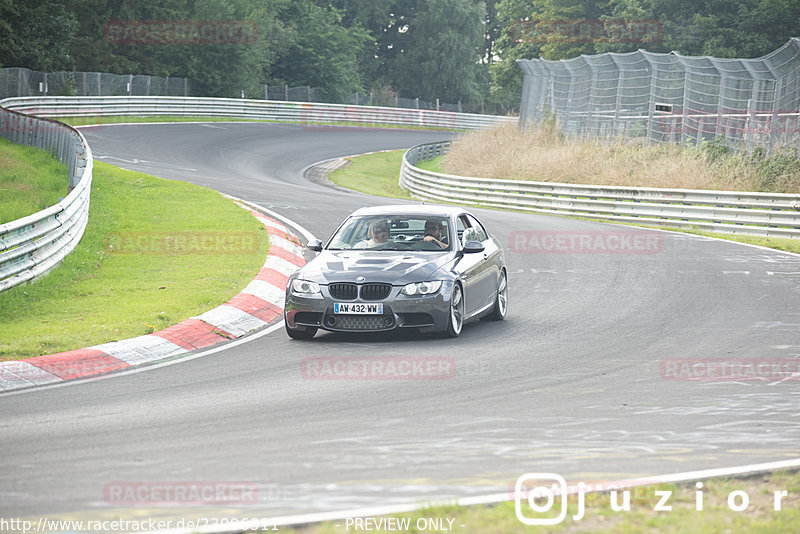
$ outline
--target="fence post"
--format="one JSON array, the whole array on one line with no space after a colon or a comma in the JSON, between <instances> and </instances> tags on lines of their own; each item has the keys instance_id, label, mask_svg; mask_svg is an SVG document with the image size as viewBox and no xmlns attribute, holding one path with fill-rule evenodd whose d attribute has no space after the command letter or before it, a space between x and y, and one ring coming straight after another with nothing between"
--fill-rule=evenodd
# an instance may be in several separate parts
<instances>
[{"instance_id":1,"label":"fence post","mask_svg":"<svg viewBox=\"0 0 800 534\"><path fill-rule=\"evenodd\" d=\"M717 99L717 117L716 126L714 130L715 135L715 139L721 135L722 129L722 123L724 112L723 101L723 97L727 84L727 77L724 73L720 73L720 80L719 93Z\"/></svg>"},{"instance_id":2,"label":"fence post","mask_svg":"<svg viewBox=\"0 0 800 534\"><path fill-rule=\"evenodd\" d=\"M614 138L618 135L619 130L620 122L622 91L622 87L624 78L624 71L619 70L619 68L617 65L618 79L618 83L616 89L615 108L614 112L613 131ZM626 140L627 138L627 130L626 132Z\"/></svg>"},{"instance_id":3,"label":"fence post","mask_svg":"<svg viewBox=\"0 0 800 534\"><path fill-rule=\"evenodd\" d=\"M773 151L775 141L774 137L776 132L777 122L777 107L778 97L773 100L771 123L769 129L768 137L769 141L767 153L771 155ZM775 96L781 95L782 85L782 79L777 79L775 86Z\"/></svg>"}]
</instances>

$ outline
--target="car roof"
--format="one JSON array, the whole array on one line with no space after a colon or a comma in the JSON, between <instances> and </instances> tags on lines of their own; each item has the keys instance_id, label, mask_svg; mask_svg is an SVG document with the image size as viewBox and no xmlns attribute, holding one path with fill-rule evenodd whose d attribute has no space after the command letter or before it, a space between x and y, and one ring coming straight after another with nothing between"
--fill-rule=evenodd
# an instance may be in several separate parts
<instances>
[{"instance_id":1,"label":"car roof","mask_svg":"<svg viewBox=\"0 0 800 534\"><path fill-rule=\"evenodd\" d=\"M461 207L453 206L447 206L432 204L395 204L361 208L352 213L353 216L372 215L408 215L431 216L439 216L452 217L457 216L463 213L470 213Z\"/></svg>"}]
</instances>

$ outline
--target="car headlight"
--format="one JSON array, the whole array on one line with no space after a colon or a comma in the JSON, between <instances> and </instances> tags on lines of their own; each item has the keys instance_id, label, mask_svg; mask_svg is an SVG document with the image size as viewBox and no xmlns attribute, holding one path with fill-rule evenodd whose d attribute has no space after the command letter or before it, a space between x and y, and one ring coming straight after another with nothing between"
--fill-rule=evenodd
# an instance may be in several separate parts
<instances>
[{"instance_id":1,"label":"car headlight","mask_svg":"<svg viewBox=\"0 0 800 534\"><path fill-rule=\"evenodd\" d=\"M439 291L443 281L432 281L430 282L424 282L407 284L401 291L402 294L409 296L421 296L433 294Z\"/></svg>"},{"instance_id":2,"label":"car headlight","mask_svg":"<svg viewBox=\"0 0 800 534\"><path fill-rule=\"evenodd\" d=\"M291 286L292 293L299 296L307 296L316 295L320 293L320 287L317 283L305 280L299 279L293 279Z\"/></svg>"}]
</instances>

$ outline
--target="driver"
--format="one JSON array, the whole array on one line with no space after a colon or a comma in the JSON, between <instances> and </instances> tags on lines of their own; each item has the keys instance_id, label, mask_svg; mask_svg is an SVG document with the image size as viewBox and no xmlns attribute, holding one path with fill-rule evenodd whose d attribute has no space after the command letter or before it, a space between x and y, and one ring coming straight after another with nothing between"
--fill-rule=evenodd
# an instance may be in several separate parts
<instances>
[{"instance_id":1,"label":"driver","mask_svg":"<svg viewBox=\"0 0 800 534\"><path fill-rule=\"evenodd\" d=\"M372 248L387 242L389 237L389 225L387 220L376 220L371 223L368 230L368 235L369 239L361 241L355 244L353 248L356 249L361 249Z\"/></svg>"},{"instance_id":2,"label":"driver","mask_svg":"<svg viewBox=\"0 0 800 534\"><path fill-rule=\"evenodd\" d=\"M442 229L442 225L440 221L433 219L426 220L424 234L425 232L424 241L427 242L432 242L437 244L441 248L447 248L447 238L443 236Z\"/></svg>"}]
</instances>

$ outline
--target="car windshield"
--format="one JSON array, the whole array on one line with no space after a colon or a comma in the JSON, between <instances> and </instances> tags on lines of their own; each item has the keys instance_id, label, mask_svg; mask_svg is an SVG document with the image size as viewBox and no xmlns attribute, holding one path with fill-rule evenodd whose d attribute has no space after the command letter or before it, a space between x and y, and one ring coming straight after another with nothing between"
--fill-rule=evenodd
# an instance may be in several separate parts
<instances>
[{"instance_id":1,"label":"car windshield","mask_svg":"<svg viewBox=\"0 0 800 534\"><path fill-rule=\"evenodd\" d=\"M349 218L329 241L328 250L343 250L354 249L358 250L429 251L451 251L450 228L447 218L439 216L427 217L417 215L411 216L383 215L381 216L359 216Z\"/></svg>"}]
</instances>

